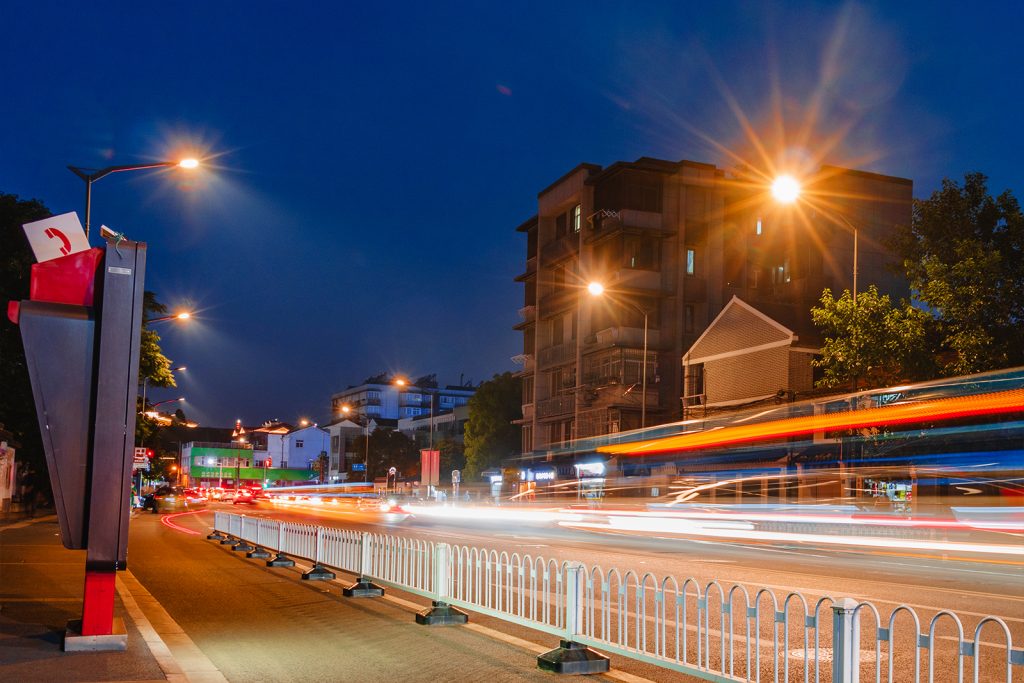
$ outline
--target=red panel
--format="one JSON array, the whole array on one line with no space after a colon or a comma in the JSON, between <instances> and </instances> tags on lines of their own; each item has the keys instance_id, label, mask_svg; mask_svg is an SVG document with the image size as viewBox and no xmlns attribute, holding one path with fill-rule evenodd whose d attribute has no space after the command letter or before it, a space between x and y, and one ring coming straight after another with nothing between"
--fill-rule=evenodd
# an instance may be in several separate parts
<instances>
[{"instance_id":1,"label":"red panel","mask_svg":"<svg viewBox=\"0 0 1024 683\"><path fill-rule=\"evenodd\" d=\"M104 249L96 247L41 263L33 264L31 269L30 300L86 306L93 306L96 273L103 261Z\"/></svg>"},{"instance_id":2,"label":"red panel","mask_svg":"<svg viewBox=\"0 0 1024 683\"><path fill-rule=\"evenodd\" d=\"M99 635L111 635L113 627L113 618L116 571L94 571L86 570L83 605L82 636Z\"/></svg>"}]
</instances>

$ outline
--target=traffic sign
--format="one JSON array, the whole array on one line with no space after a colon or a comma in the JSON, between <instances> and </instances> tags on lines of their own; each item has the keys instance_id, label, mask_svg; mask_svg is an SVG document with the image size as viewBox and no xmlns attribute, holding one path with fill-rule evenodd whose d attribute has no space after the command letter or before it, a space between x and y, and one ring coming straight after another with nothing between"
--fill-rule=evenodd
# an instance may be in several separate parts
<instances>
[{"instance_id":1,"label":"traffic sign","mask_svg":"<svg viewBox=\"0 0 1024 683\"><path fill-rule=\"evenodd\" d=\"M451 479L453 484L458 484L461 480L461 472L457 469L453 469L451 473Z\"/></svg>"},{"instance_id":2,"label":"traffic sign","mask_svg":"<svg viewBox=\"0 0 1024 683\"><path fill-rule=\"evenodd\" d=\"M351 467L352 471L365 471L366 467L364 463L353 463Z\"/></svg>"}]
</instances>

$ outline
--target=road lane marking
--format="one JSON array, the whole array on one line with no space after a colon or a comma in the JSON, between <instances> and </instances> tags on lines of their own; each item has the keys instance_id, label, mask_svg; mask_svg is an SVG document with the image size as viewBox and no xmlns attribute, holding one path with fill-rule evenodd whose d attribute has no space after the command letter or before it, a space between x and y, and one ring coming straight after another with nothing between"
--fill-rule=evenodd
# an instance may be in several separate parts
<instances>
[{"instance_id":1,"label":"road lane marking","mask_svg":"<svg viewBox=\"0 0 1024 683\"><path fill-rule=\"evenodd\" d=\"M117 575L117 590L126 609L167 679L173 683L184 683L193 681L207 683L228 683L224 676L166 611L162 606L129 571L125 570Z\"/></svg>"}]
</instances>

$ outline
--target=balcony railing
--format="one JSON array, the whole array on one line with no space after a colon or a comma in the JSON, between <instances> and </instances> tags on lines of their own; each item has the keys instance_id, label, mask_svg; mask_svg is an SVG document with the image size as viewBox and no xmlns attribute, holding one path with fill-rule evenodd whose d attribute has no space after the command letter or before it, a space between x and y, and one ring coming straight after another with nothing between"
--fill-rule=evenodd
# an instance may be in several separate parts
<instances>
[{"instance_id":1,"label":"balcony railing","mask_svg":"<svg viewBox=\"0 0 1024 683\"><path fill-rule=\"evenodd\" d=\"M567 258L577 251L579 237L575 234L570 234L548 243L541 248L540 257L542 263L549 264Z\"/></svg>"},{"instance_id":2,"label":"balcony railing","mask_svg":"<svg viewBox=\"0 0 1024 683\"><path fill-rule=\"evenodd\" d=\"M535 320L536 314L536 305L528 305L519 309L518 313L521 319L525 322L530 322Z\"/></svg>"},{"instance_id":3,"label":"balcony railing","mask_svg":"<svg viewBox=\"0 0 1024 683\"><path fill-rule=\"evenodd\" d=\"M536 405L536 414L538 418L544 418L570 414L574 413L575 407L575 397L571 394L566 394L546 399L539 401Z\"/></svg>"},{"instance_id":4,"label":"balcony railing","mask_svg":"<svg viewBox=\"0 0 1024 683\"><path fill-rule=\"evenodd\" d=\"M594 336L596 344L600 346L619 346L634 347L639 349L643 348L643 329L631 327L610 327L596 332ZM649 351L659 348L660 340L660 331L656 329L648 329L648 336L647 345Z\"/></svg>"},{"instance_id":5,"label":"balcony railing","mask_svg":"<svg viewBox=\"0 0 1024 683\"><path fill-rule=\"evenodd\" d=\"M571 342L540 349L538 353L538 364L541 368L572 362L575 358L576 344Z\"/></svg>"}]
</instances>

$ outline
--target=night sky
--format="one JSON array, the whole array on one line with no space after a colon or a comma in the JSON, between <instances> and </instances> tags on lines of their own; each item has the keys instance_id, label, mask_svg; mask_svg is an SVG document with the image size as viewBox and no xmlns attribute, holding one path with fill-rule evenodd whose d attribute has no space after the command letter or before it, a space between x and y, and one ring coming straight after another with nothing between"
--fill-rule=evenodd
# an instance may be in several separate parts
<instances>
[{"instance_id":1,"label":"night sky","mask_svg":"<svg viewBox=\"0 0 1024 683\"><path fill-rule=\"evenodd\" d=\"M64 167L146 163L192 154L204 158L203 172L168 171L113 174L94 185L92 219L150 244L147 286L171 307L194 307L199 313L191 325L161 324L166 354L189 368L176 390L156 390L154 401L183 394L188 415L207 425L328 417L330 394L377 372L437 373L441 383L478 382L515 367L510 358L521 350L521 334L513 330L523 290L512 278L524 269L525 240L513 229L536 211L536 193L583 160L604 165L645 156L760 166L798 160L846 165L914 179L916 197L927 196L946 178L977 170L990 175L990 190L1024 192L1021 133L1024 3L595 2L483 3L67 3L11 1L0 10L0 54L5 94L0 100L0 191L43 200L54 213L84 210L84 184Z\"/></svg>"}]
</instances>

